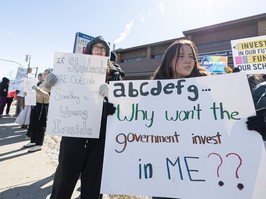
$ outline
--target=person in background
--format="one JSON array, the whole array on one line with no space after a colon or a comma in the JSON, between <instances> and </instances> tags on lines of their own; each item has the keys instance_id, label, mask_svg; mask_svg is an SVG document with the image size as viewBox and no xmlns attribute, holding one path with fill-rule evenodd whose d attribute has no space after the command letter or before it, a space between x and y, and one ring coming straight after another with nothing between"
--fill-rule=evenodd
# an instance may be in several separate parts
<instances>
[{"instance_id":1,"label":"person in background","mask_svg":"<svg viewBox=\"0 0 266 199\"><path fill-rule=\"evenodd\" d=\"M103 161L105 138L107 116L115 112L115 108L112 104L108 102L108 98L106 96L108 89L108 84L104 84L99 88L99 94L105 96L105 100L103 104L103 111L102 115L99 139L87 138L62 137L60 145L59 162L55 173L52 191L50 199L70 199L76 184L80 176L81 184L81 190L80 199L98 199L100 197L100 189ZM110 48L102 36L98 36L88 43L86 47L85 54L109 57ZM117 69L109 60L107 64L108 65L106 73L106 83L110 81L123 79L120 73L121 70Z\"/></svg>"},{"instance_id":2,"label":"person in background","mask_svg":"<svg viewBox=\"0 0 266 199\"><path fill-rule=\"evenodd\" d=\"M113 51L111 51L110 60L110 62L114 65L116 69L119 73L119 76L120 74L123 79L125 75L125 73L121 68L119 64L117 62L117 54Z\"/></svg>"},{"instance_id":3,"label":"person in background","mask_svg":"<svg viewBox=\"0 0 266 199\"><path fill-rule=\"evenodd\" d=\"M266 78L264 74L255 74L248 77L248 79L251 92L255 86L256 88L256 85L262 82L266 81Z\"/></svg>"},{"instance_id":4,"label":"person in background","mask_svg":"<svg viewBox=\"0 0 266 199\"><path fill-rule=\"evenodd\" d=\"M32 132L33 130L33 126L34 126L33 124L36 116L35 112L36 114L36 109L35 111L36 106L35 104L35 106L31 106L31 109L30 120L26 135L25 134L25 139L31 139ZM41 86L39 85L44 81L43 74L44 73L39 73L37 77L38 80L37 85L37 86ZM49 72L51 71L47 69L46 71L50 71Z\"/></svg>"},{"instance_id":5,"label":"person in background","mask_svg":"<svg viewBox=\"0 0 266 199\"><path fill-rule=\"evenodd\" d=\"M9 111L10 113L10 108L13 101L15 95L15 91L11 92L8 92L8 94L6 100L6 116L10 116Z\"/></svg>"},{"instance_id":6,"label":"person in background","mask_svg":"<svg viewBox=\"0 0 266 199\"><path fill-rule=\"evenodd\" d=\"M258 103L261 98L266 91L266 81L265 81L263 82L262 82L258 84L253 88L251 92L253 99L254 105L256 110L260 108L265 108L261 105L258 106ZM262 103L262 102L263 101L259 102Z\"/></svg>"},{"instance_id":7,"label":"person in background","mask_svg":"<svg viewBox=\"0 0 266 199\"><path fill-rule=\"evenodd\" d=\"M39 73L37 77L38 81L37 86L38 86L44 81L43 74L44 73Z\"/></svg>"},{"instance_id":8,"label":"person in background","mask_svg":"<svg viewBox=\"0 0 266 199\"><path fill-rule=\"evenodd\" d=\"M6 100L8 92L9 83L9 79L5 77L3 77L1 82L0 85L0 117L2 116L6 102Z\"/></svg>"},{"instance_id":9,"label":"person in background","mask_svg":"<svg viewBox=\"0 0 266 199\"><path fill-rule=\"evenodd\" d=\"M246 118L249 120L246 122L249 130L254 130L260 133L264 141L266 140L266 81L265 81L256 85L251 92L255 108L256 112L256 114L257 115ZM265 147L266 146L266 142L265 143Z\"/></svg>"},{"instance_id":10,"label":"person in background","mask_svg":"<svg viewBox=\"0 0 266 199\"><path fill-rule=\"evenodd\" d=\"M16 97L15 95L16 101L16 111L14 116L16 116L16 117L20 114L21 110L25 109L24 108L24 97L22 96L22 92L20 90L16 90Z\"/></svg>"},{"instance_id":11,"label":"person in background","mask_svg":"<svg viewBox=\"0 0 266 199\"><path fill-rule=\"evenodd\" d=\"M29 122L32 122L32 132L31 139L29 143L22 147L27 148L32 147L27 151L30 152L35 152L41 150L42 148L43 143L45 134L48 109L50 96L50 92L51 86L55 84L57 80L54 74L51 73L50 70L45 70L43 74L44 80L45 78L44 82L39 85L40 86L35 85L31 88L36 91L36 107L34 111L32 116L33 120Z\"/></svg>"}]
</instances>

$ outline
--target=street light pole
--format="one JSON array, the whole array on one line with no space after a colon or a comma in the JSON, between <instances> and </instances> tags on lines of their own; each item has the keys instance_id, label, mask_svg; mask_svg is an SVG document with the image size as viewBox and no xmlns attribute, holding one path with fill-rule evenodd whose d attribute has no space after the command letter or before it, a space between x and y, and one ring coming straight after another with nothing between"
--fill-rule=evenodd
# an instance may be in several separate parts
<instances>
[{"instance_id":1,"label":"street light pole","mask_svg":"<svg viewBox=\"0 0 266 199\"><path fill-rule=\"evenodd\" d=\"M5 59L1 59L0 57L0 61L3 61L15 63L19 65L23 68L23 66L19 63L15 61Z\"/></svg>"}]
</instances>

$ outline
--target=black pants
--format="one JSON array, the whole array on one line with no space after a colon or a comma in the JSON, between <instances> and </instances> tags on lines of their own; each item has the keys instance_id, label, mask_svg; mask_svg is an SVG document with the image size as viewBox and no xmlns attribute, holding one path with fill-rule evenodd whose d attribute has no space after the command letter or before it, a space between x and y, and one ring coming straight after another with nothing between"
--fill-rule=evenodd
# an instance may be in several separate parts
<instances>
[{"instance_id":1,"label":"black pants","mask_svg":"<svg viewBox=\"0 0 266 199\"><path fill-rule=\"evenodd\" d=\"M48 111L48 104L45 104L37 103L35 109L32 109L33 112L31 112L31 117L33 117L32 120L30 120L32 130L31 137L31 142L41 146L43 145L44 137L46 128L46 124Z\"/></svg>"},{"instance_id":2,"label":"black pants","mask_svg":"<svg viewBox=\"0 0 266 199\"><path fill-rule=\"evenodd\" d=\"M10 97L6 98L6 115L8 115L10 110L11 105L13 101L13 97L9 98Z\"/></svg>"},{"instance_id":3,"label":"black pants","mask_svg":"<svg viewBox=\"0 0 266 199\"><path fill-rule=\"evenodd\" d=\"M26 135L29 137L31 137L33 129L34 129L34 124L33 126L34 122L34 121L36 117L36 106L31 106L30 120Z\"/></svg>"},{"instance_id":4,"label":"black pants","mask_svg":"<svg viewBox=\"0 0 266 199\"><path fill-rule=\"evenodd\" d=\"M106 119L102 119L101 131L99 139L76 138L68 137L62 137L60 145L59 159L59 163L55 173L52 192L50 199L71 199L72 194L79 177L81 181L81 194L80 199L98 199L100 196L100 190L102 170L104 151Z\"/></svg>"}]
</instances>

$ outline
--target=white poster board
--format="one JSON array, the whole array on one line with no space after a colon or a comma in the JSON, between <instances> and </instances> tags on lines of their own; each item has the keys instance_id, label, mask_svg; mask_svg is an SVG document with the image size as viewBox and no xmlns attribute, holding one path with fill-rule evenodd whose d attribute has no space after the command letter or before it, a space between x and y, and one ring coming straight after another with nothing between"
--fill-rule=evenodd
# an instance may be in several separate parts
<instances>
[{"instance_id":1,"label":"white poster board","mask_svg":"<svg viewBox=\"0 0 266 199\"><path fill-rule=\"evenodd\" d=\"M253 37L235 40L231 40L231 47L233 55L234 67L239 69L241 72L245 72L247 74L265 74L266 72L266 36L260 36L256 37Z\"/></svg>"},{"instance_id":2,"label":"white poster board","mask_svg":"<svg viewBox=\"0 0 266 199\"><path fill-rule=\"evenodd\" d=\"M8 92L13 92L14 91L24 89L22 88L23 86L23 79L18 79L14 80L10 80L8 90Z\"/></svg>"},{"instance_id":3,"label":"white poster board","mask_svg":"<svg viewBox=\"0 0 266 199\"><path fill-rule=\"evenodd\" d=\"M14 79L19 79L26 78L28 73L28 69L27 68L19 67L18 66L17 75L16 73L16 78Z\"/></svg>"},{"instance_id":4,"label":"white poster board","mask_svg":"<svg viewBox=\"0 0 266 199\"><path fill-rule=\"evenodd\" d=\"M32 89L32 86L36 85L36 79L34 78L24 78L23 84L24 86L24 92L26 93L25 98L25 105L34 106L36 105L36 91Z\"/></svg>"},{"instance_id":5,"label":"white poster board","mask_svg":"<svg viewBox=\"0 0 266 199\"><path fill-rule=\"evenodd\" d=\"M246 76L243 72L213 76L172 80L155 80L110 82L109 93L109 101L116 105L116 113L108 117L103 172L102 176L101 193L112 194L138 195L168 197L187 199L191 198L218 199L232 198L251 199L252 197L260 163L264 150L263 142L261 136L256 131L248 131L245 123L247 117L255 114L254 107Z\"/></svg>"},{"instance_id":6,"label":"white poster board","mask_svg":"<svg viewBox=\"0 0 266 199\"><path fill-rule=\"evenodd\" d=\"M12 80L10 83L10 87L8 91L9 92L14 91L18 91L17 96L22 97L24 97L24 79L28 79L26 78L19 78L21 79Z\"/></svg>"},{"instance_id":7,"label":"white poster board","mask_svg":"<svg viewBox=\"0 0 266 199\"><path fill-rule=\"evenodd\" d=\"M93 138L98 138L100 129L103 101L103 97L99 95L99 86L105 82L107 61L107 57L67 53L55 53L54 62L54 68L53 73L58 77L58 83L52 87L51 91L46 132L49 134L60 136Z\"/></svg>"}]
</instances>

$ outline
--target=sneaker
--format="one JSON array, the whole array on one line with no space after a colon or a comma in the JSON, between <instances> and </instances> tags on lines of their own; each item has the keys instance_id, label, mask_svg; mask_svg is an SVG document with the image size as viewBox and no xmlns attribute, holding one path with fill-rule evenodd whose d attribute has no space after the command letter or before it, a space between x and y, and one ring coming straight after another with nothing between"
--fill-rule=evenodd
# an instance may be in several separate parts
<instances>
[{"instance_id":1,"label":"sneaker","mask_svg":"<svg viewBox=\"0 0 266 199\"><path fill-rule=\"evenodd\" d=\"M23 146L23 148L27 148L35 146L35 143L33 143L29 142L29 143Z\"/></svg>"},{"instance_id":2,"label":"sneaker","mask_svg":"<svg viewBox=\"0 0 266 199\"><path fill-rule=\"evenodd\" d=\"M28 150L29 153L32 152L40 151L42 149L40 145L35 145L37 146L34 146Z\"/></svg>"},{"instance_id":3,"label":"sneaker","mask_svg":"<svg viewBox=\"0 0 266 199\"><path fill-rule=\"evenodd\" d=\"M32 138L26 135L25 136L25 140L30 140Z\"/></svg>"},{"instance_id":4,"label":"sneaker","mask_svg":"<svg viewBox=\"0 0 266 199\"><path fill-rule=\"evenodd\" d=\"M27 129L28 127L28 125L22 125L21 128L23 129Z\"/></svg>"}]
</instances>

